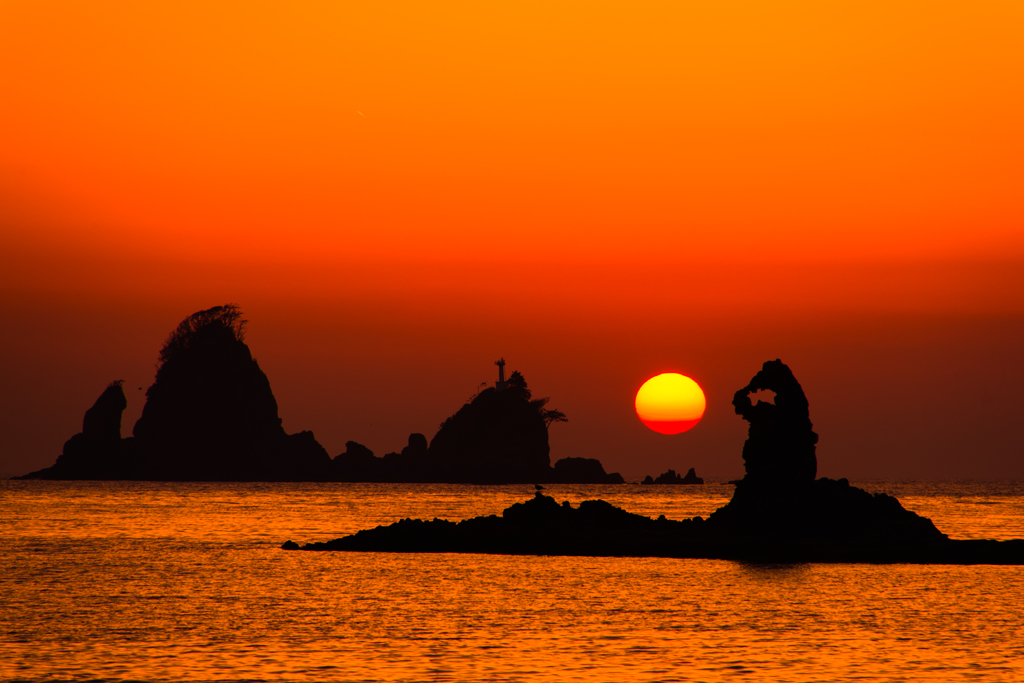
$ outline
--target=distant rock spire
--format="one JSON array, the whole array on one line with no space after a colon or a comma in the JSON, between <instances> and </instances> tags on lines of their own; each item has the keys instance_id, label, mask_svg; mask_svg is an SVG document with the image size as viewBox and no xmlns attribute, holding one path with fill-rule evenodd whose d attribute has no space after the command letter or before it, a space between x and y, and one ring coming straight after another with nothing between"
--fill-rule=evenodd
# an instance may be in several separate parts
<instances>
[{"instance_id":1,"label":"distant rock spire","mask_svg":"<svg viewBox=\"0 0 1024 683\"><path fill-rule=\"evenodd\" d=\"M737 414L750 423L748 438L743 447L746 474L744 481L748 486L774 488L785 486L811 484L816 478L816 447L818 436L813 430L809 415L808 401L800 385L788 367L780 359L764 362L762 369L753 377L748 385L735 393L733 403ZM755 405L750 401L750 394L769 389L775 393L774 404L759 400Z\"/></svg>"}]
</instances>

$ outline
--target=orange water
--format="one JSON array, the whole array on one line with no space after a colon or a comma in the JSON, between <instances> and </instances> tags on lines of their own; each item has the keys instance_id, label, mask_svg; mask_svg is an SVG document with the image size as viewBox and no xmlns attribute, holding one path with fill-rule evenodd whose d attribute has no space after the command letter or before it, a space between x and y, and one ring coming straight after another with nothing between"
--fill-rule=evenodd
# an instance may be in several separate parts
<instances>
[{"instance_id":1,"label":"orange water","mask_svg":"<svg viewBox=\"0 0 1024 683\"><path fill-rule=\"evenodd\" d=\"M32 680L552 680L567 681L772 680L1024 680L1024 567L876 565L753 565L722 561L690 560L283 552L281 542L322 540L404 517L460 518L493 513L532 494L532 486L71 483L1 481L0 497L0 678ZM984 482L861 482L866 488L891 492L953 537L1024 538L1024 484ZM732 487L715 483L704 487L548 486L547 492L572 502L599 496L634 512L677 518L707 514L728 499Z\"/></svg>"}]
</instances>

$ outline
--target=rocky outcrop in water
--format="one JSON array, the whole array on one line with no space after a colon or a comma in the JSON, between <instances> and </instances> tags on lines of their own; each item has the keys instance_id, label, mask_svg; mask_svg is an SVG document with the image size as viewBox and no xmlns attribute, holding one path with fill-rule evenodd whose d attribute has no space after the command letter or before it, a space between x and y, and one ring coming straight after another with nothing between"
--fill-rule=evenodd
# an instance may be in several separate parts
<instances>
[{"instance_id":1,"label":"rocky outcrop in water","mask_svg":"<svg viewBox=\"0 0 1024 683\"><path fill-rule=\"evenodd\" d=\"M304 550L351 550L409 552L459 552L513 554L561 555L648 554L653 541L661 541L666 533L686 534L701 522L654 520L626 512L603 501L586 501L574 508L567 502L560 504L538 491L533 499L512 505L499 516L478 517L456 523L445 520L426 521L409 519L324 543L312 543L300 547ZM289 541L284 544L283 549L300 549L299 545ZM664 555L671 555L670 547L663 547ZM609 552L611 539L615 552Z\"/></svg>"},{"instance_id":2,"label":"rocky outcrop in water","mask_svg":"<svg viewBox=\"0 0 1024 683\"><path fill-rule=\"evenodd\" d=\"M544 416L544 399L534 401L525 381L519 373L513 373L506 386L486 388L444 422L428 448L426 460L429 477L434 481L458 483L524 483L543 482L549 479L550 466L548 434Z\"/></svg>"},{"instance_id":3,"label":"rocky outcrop in water","mask_svg":"<svg viewBox=\"0 0 1024 683\"><path fill-rule=\"evenodd\" d=\"M424 434L418 433L413 433L409 436L407 445L399 452L392 452L385 455L383 459L384 468L388 472L396 474L401 473L407 473L412 477L422 478L426 466L428 450L428 442Z\"/></svg>"},{"instance_id":4,"label":"rocky outcrop in water","mask_svg":"<svg viewBox=\"0 0 1024 683\"><path fill-rule=\"evenodd\" d=\"M548 482L555 483L624 484L624 478L618 473L606 473L603 466L599 460L591 458L571 457L558 460L555 464Z\"/></svg>"},{"instance_id":5,"label":"rocky outcrop in water","mask_svg":"<svg viewBox=\"0 0 1024 683\"><path fill-rule=\"evenodd\" d=\"M548 399L534 399L522 375L515 371L506 383L501 360L497 385L480 393L445 422L430 444L423 434L413 433L404 449L378 458L367 447L350 440L344 452L332 460L310 432L285 433L270 383L244 341L245 322L237 305L224 305L198 312L185 319L171 334L161 350L156 380L146 393L147 401L130 439L120 438L121 415L127 404L119 382L112 383L85 416L83 431L68 441L56 465L21 477L49 479L112 479L246 481L433 482L493 484L558 482L575 483L621 483L619 474L607 474L596 459L570 458L550 466L548 435L550 424L567 420L563 412L545 407Z\"/></svg>"},{"instance_id":6,"label":"rocky outcrop in water","mask_svg":"<svg viewBox=\"0 0 1024 683\"><path fill-rule=\"evenodd\" d=\"M685 476L680 476L671 468L656 478L652 478L649 474L642 482L643 485L700 485L704 484L703 478L697 476L694 468L690 468Z\"/></svg>"},{"instance_id":7,"label":"rocky outcrop in water","mask_svg":"<svg viewBox=\"0 0 1024 683\"><path fill-rule=\"evenodd\" d=\"M332 459L330 479L337 481L370 482L380 481L383 473L383 462L366 446L350 440L346 444L346 450Z\"/></svg>"},{"instance_id":8,"label":"rocky outcrop in water","mask_svg":"<svg viewBox=\"0 0 1024 683\"><path fill-rule=\"evenodd\" d=\"M237 307L228 305L198 312L181 323L164 345L155 382L147 392L147 402L134 430L135 439L151 460L151 473L162 479L247 480L301 480L322 477L330 458L310 433L289 435L283 430L276 401L267 378L244 342L244 322Z\"/></svg>"},{"instance_id":9,"label":"rocky outcrop in water","mask_svg":"<svg viewBox=\"0 0 1024 683\"><path fill-rule=\"evenodd\" d=\"M599 460L586 458L565 458L550 466L548 430L552 422L567 421L563 413L547 408L547 399L534 399L523 376L514 371L506 383L503 378L494 386L481 391L442 424L440 429L430 444L422 433L410 434L407 447L378 458L367 447L349 441L345 451L331 462L331 476L336 481L500 484L523 483L623 483L619 473L606 473Z\"/></svg>"},{"instance_id":10,"label":"rocky outcrop in water","mask_svg":"<svg viewBox=\"0 0 1024 683\"><path fill-rule=\"evenodd\" d=\"M749 423L749 434L743 448L743 456L746 472L745 480L749 485L761 487L792 486L815 480L817 466L815 449L819 437L813 430L809 415L809 405L801 386L787 366L780 359L764 362L762 368L745 387L735 393L733 403L736 413ZM774 391L774 404L759 400L755 404L751 403L750 394L762 390Z\"/></svg>"},{"instance_id":11,"label":"rocky outcrop in water","mask_svg":"<svg viewBox=\"0 0 1024 683\"><path fill-rule=\"evenodd\" d=\"M460 521L407 519L333 540L302 545L288 540L281 547L286 550L376 552L423 552L638 557L710 558L766 563L831 562L974 564L1024 564L1024 541L949 540L944 537L910 543L887 542L866 538L856 541L841 537L825 542L798 537L753 539L726 533L710 521L699 517L683 520L653 519L627 512L601 500L583 501L576 507L537 492L533 499L507 507L504 513ZM888 506L899 507L899 503L890 497Z\"/></svg>"},{"instance_id":12,"label":"rocky outcrop in water","mask_svg":"<svg viewBox=\"0 0 1024 683\"><path fill-rule=\"evenodd\" d=\"M480 553L692 557L732 559L765 562L883 562L1024 564L1024 541L952 541L942 534L931 521L903 508L899 501L883 493L873 494L849 485L846 480L814 479L816 435L811 428L806 397L792 373L780 360L770 361L733 400L738 414L751 423L744 451L747 475L737 483L733 499L706 519L656 520L631 514L602 501L585 501L576 508L538 493L532 500L507 508L501 516L480 517L460 522L407 520L324 543L298 544L288 541L285 549L418 552L476 552ZM751 406L748 393L766 388L775 392L775 405L763 402Z\"/></svg>"},{"instance_id":13,"label":"rocky outcrop in water","mask_svg":"<svg viewBox=\"0 0 1024 683\"><path fill-rule=\"evenodd\" d=\"M324 479L329 465L329 457L310 432L288 435L283 429L270 383L244 342L244 321L237 306L227 304L190 315L172 333L162 349L155 383L146 391L147 401L133 432L135 438L120 440L120 413L127 404L120 386L111 386L86 415L83 433L72 439L57 465L27 476L52 479L75 478L176 480L267 481Z\"/></svg>"},{"instance_id":14,"label":"rocky outcrop in water","mask_svg":"<svg viewBox=\"0 0 1024 683\"><path fill-rule=\"evenodd\" d=\"M110 383L90 409L85 412L82 432L75 435L64 444L62 455L58 457L56 464L50 468L30 474L26 478L95 479L108 478L131 467L131 439L121 439L121 428L122 414L127 406L121 379ZM60 476L43 476L44 472Z\"/></svg>"},{"instance_id":15,"label":"rocky outcrop in water","mask_svg":"<svg viewBox=\"0 0 1024 683\"><path fill-rule=\"evenodd\" d=\"M382 458L376 457L370 449L363 445L353 441L346 442L346 451L335 457L331 463L331 480L346 482L371 482L410 483L430 481L426 465L427 441L423 434L414 433L409 436L408 445L399 452L388 453Z\"/></svg>"},{"instance_id":16,"label":"rocky outcrop in water","mask_svg":"<svg viewBox=\"0 0 1024 683\"><path fill-rule=\"evenodd\" d=\"M709 522L724 533L763 542L800 539L809 543L820 542L920 543L938 541L945 538L930 521L902 508L897 500L883 494L870 494L848 484L847 480L815 479L817 434L812 430L808 402L799 383L786 365L777 359L765 363L748 385L736 393L733 400L736 413L749 422L748 438L743 449L746 474L737 484L731 501L711 515ZM753 406L748 394L761 390L775 391L774 404L760 401Z\"/></svg>"}]
</instances>

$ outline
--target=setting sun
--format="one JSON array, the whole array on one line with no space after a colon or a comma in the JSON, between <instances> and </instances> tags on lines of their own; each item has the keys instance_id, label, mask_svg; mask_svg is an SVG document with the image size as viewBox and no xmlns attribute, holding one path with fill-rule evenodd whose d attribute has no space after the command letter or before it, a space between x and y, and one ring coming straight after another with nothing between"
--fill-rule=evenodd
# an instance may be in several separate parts
<instances>
[{"instance_id":1,"label":"setting sun","mask_svg":"<svg viewBox=\"0 0 1024 683\"><path fill-rule=\"evenodd\" d=\"M646 381L637 392L635 404L637 414L642 422L651 429L662 434L678 434L689 430L700 421L705 411L706 401L703 391L694 380L678 373L662 373Z\"/></svg>"}]
</instances>

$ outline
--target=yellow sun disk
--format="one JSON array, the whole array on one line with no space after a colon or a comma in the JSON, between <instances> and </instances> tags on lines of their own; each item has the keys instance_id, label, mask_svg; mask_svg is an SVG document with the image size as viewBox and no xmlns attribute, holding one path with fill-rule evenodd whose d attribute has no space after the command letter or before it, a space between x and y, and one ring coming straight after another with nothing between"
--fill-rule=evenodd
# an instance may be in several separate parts
<instances>
[{"instance_id":1,"label":"yellow sun disk","mask_svg":"<svg viewBox=\"0 0 1024 683\"><path fill-rule=\"evenodd\" d=\"M641 420L651 428L664 433L676 433L687 429L701 419L706 407L706 400L702 390L697 383L688 377L677 373L663 373L652 378L645 382L636 395L635 404L637 413ZM675 423L681 425L687 422L693 423L686 427L666 432L656 427L651 423Z\"/></svg>"}]
</instances>

